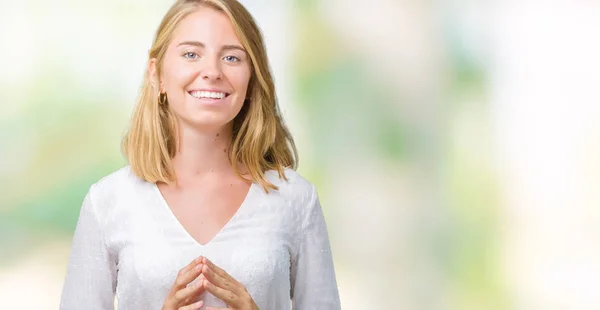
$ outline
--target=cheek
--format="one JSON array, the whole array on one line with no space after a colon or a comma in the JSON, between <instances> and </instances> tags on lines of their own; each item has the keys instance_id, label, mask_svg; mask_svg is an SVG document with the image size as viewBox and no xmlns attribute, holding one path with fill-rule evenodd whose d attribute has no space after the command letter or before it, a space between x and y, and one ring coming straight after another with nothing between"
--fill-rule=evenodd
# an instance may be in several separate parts
<instances>
[{"instance_id":1,"label":"cheek","mask_svg":"<svg viewBox=\"0 0 600 310\"><path fill-rule=\"evenodd\" d=\"M236 70L235 72L231 72L229 75L229 80L231 81L232 85L238 93L238 95L243 96L245 96L246 91L248 87L249 81L251 76L249 70Z\"/></svg>"},{"instance_id":2,"label":"cheek","mask_svg":"<svg viewBox=\"0 0 600 310\"><path fill-rule=\"evenodd\" d=\"M192 70L191 66L184 64L172 61L170 62L165 62L163 70L163 79L164 87L169 91L175 91L188 84L194 79L194 71Z\"/></svg>"}]
</instances>

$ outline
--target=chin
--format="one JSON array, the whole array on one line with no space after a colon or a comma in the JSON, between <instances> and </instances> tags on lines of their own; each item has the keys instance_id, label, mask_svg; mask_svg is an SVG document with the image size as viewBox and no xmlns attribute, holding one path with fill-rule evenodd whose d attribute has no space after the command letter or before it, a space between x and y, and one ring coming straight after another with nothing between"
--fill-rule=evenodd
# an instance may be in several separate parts
<instances>
[{"instance_id":1,"label":"chin","mask_svg":"<svg viewBox=\"0 0 600 310\"><path fill-rule=\"evenodd\" d=\"M239 112L237 108L231 107L221 106L217 108L213 107L193 106L189 105L182 110L174 109L174 111L180 121L188 127L195 129L200 129L214 131L222 128L231 124L234 119Z\"/></svg>"},{"instance_id":2,"label":"chin","mask_svg":"<svg viewBox=\"0 0 600 310\"><path fill-rule=\"evenodd\" d=\"M188 118L187 123L192 127L198 129L204 129L217 130L230 125L233 120L233 118L222 115L203 115L198 117Z\"/></svg>"}]
</instances>

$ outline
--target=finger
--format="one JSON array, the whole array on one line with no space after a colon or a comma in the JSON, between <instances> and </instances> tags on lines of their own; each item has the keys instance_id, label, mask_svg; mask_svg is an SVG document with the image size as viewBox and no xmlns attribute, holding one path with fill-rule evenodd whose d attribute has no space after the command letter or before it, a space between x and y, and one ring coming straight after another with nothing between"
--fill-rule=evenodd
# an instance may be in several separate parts
<instances>
[{"instance_id":1,"label":"finger","mask_svg":"<svg viewBox=\"0 0 600 310\"><path fill-rule=\"evenodd\" d=\"M199 256L190 262L190 263L180 270L181 272L185 273L189 272L192 268L201 263L204 257L203 256Z\"/></svg>"},{"instance_id":2,"label":"finger","mask_svg":"<svg viewBox=\"0 0 600 310\"><path fill-rule=\"evenodd\" d=\"M209 281L208 280L204 280L203 285L207 291L223 301L229 306L239 306L239 298L234 292L223 289L213 284Z\"/></svg>"},{"instance_id":3,"label":"finger","mask_svg":"<svg viewBox=\"0 0 600 310\"><path fill-rule=\"evenodd\" d=\"M206 310L229 310L225 308L206 307Z\"/></svg>"},{"instance_id":4,"label":"finger","mask_svg":"<svg viewBox=\"0 0 600 310\"><path fill-rule=\"evenodd\" d=\"M184 288L179 290L174 294L174 298L177 305L185 304L189 303L190 299L198 296L204 292L205 288L202 281L198 281L198 282L192 285L190 285Z\"/></svg>"},{"instance_id":5,"label":"finger","mask_svg":"<svg viewBox=\"0 0 600 310\"><path fill-rule=\"evenodd\" d=\"M216 265L209 260L207 258L203 257L202 262L203 264L208 265L208 267L214 271L215 273L224 278L231 278L232 281L233 279L227 272Z\"/></svg>"},{"instance_id":6,"label":"finger","mask_svg":"<svg viewBox=\"0 0 600 310\"><path fill-rule=\"evenodd\" d=\"M183 304L187 304L186 305L194 301L195 299L196 298L205 291L205 289L203 285L203 282L205 278L203 274L200 274L196 283L188 285L188 287L193 287L191 286L199 285L200 286L199 291L195 292L195 294L194 295L189 297L184 300Z\"/></svg>"},{"instance_id":7,"label":"finger","mask_svg":"<svg viewBox=\"0 0 600 310\"><path fill-rule=\"evenodd\" d=\"M184 269L181 270L177 276L174 286L177 290L183 289L185 287L189 284L201 274L203 266L202 264L199 264L194 267L184 272Z\"/></svg>"},{"instance_id":8,"label":"finger","mask_svg":"<svg viewBox=\"0 0 600 310\"><path fill-rule=\"evenodd\" d=\"M178 279L180 283L176 283L174 284L176 285L178 289L188 284L191 280L186 283L181 283L183 279L180 278L184 277L190 273L190 271L193 271L195 267L199 265L202 261L204 259L203 256L199 256L193 260L187 265L180 269L177 275L176 282L177 282Z\"/></svg>"},{"instance_id":9,"label":"finger","mask_svg":"<svg viewBox=\"0 0 600 310\"><path fill-rule=\"evenodd\" d=\"M205 301L201 300L197 302L186 306L181 307L177 310L195 310L199 309L203 306L204 302Z\"/></svg>"},{"instance_id":10,"label":"finger","mask_svg":"<svg viewBox=\"0 0 600 310\"><path fill-rule=\"evenodd\" d=\"M241 284L231 277L224 278L206 265L205 264L202 270L202 273L206 278L211 283L222 289L232 292L239 296L243 291Z\"/></svg>"}]
</instances>

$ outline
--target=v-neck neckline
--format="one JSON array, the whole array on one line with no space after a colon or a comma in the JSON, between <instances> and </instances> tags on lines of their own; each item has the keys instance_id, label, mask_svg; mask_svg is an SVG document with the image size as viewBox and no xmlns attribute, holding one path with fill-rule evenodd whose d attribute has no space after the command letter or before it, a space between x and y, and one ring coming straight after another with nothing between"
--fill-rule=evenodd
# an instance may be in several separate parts
<instances>
[{"instance_id":1,"label":"v-neck neckline","mask_svg":"<svg viewBox=\"0 0 600 310\"><path fill-rule=\"evenodd\" d=\"M251 182L250 186L246 195L244 199L234 214L230 218L218 231L210 240L205 243L200 243L197 239L193 237L190 233L183 225L176 216L161 192L156 183L150 183L154 192L158 197L160 206L168 213L170 220L184 236L196 245L200 247L206 247L215 242L224 232L235 220L239 216L250 199L254 190L255 182Z\"/></svg>"}]
</instances>

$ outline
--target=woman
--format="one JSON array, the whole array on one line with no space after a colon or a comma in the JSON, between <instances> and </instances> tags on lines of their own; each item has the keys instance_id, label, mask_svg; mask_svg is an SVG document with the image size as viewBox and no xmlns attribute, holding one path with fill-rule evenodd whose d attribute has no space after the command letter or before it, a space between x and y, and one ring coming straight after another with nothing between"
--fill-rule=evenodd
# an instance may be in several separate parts
<instances>
[{"instance_id":1,"label":"woman","mask_svg":"<svg viewBox=\"0 0 600 310\"><path fill-rule=\"evenodd\" d=\"M278 309L340 309L339 300L326 226L315 188L292 169L296 166L295 145L280 116L262 37L252 17L241 4L233 0L176 1L163 19L149 53L148 70L132 120L132 125L122 144L130 165L102 179L91 187L83 203L74 237L60 309L112 309L116 293L118 307L124 309Z\"/></svg>"}]
</instances>

